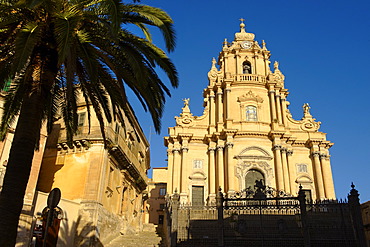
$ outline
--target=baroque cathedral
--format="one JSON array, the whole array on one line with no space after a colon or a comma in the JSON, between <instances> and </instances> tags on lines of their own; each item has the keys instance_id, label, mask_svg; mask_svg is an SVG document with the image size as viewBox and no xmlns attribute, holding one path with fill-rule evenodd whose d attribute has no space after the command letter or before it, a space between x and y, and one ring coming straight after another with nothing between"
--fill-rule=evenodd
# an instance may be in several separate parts
<instances>
[{"instance_id":1,"label":"baroque cathedral","mask_svg":"<svg viewBox=\"0 0 370 247\"><path fill-rule=\"evenodd\" d=\"M242 18L239 32L235 33L234 41L230 43L225 40L217 61L213 59L211 68L208 74L209 82L203 93L204 101L203 116L193 116L189 106L189 99L185 99L181 114L176 118L176 126L169 128L169 132L165 139L165 146L167 147L168 165L161 173L167 179L167 194L179 193L181 203L203 204L213 200L219 188L225 193L230 194L247 189L253 189L257 181L282 193L296 196L301 185L309 199L334 199L335 195L330 162L329 148L334 144L326 139L326 133L319 132L320 124L310 113L310 105L303 104L303 116L301 120L294 120L288 108L289 103L286 99L289 93L284 84L285 77L279 69L279 62L274 62L272 71L270 67L270 53L264 41L257 42L253 33L247 33Z\"/></svg>"}]
</instances>

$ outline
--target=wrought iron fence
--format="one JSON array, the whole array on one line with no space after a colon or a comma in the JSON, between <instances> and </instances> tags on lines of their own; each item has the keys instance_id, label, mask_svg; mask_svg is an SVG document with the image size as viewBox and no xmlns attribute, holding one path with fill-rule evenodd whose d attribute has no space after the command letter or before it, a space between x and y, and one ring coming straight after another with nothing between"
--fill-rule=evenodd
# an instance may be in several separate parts
<instances>
[{"instance_id":1,"label":"wrought iron fence","mask_svg":"<svg viewBox=\"0 0 370 247\"><path fill-rule=\"evenodd\" d=\"M168 246L303 246L307 247L326 246L366 246L365 238L362 223L358 193L353 186L347 201L327 200L323 201L307 202L304 191L300 190L298 196L294 197L269 188L259 188L253 193L248 192L247 190L225 196L220 190L216 197L216 203L206 205L201 208L179 203L179 194L175 193L172 197L167 197L166 218Z\"/></svg>"}]
</instances>

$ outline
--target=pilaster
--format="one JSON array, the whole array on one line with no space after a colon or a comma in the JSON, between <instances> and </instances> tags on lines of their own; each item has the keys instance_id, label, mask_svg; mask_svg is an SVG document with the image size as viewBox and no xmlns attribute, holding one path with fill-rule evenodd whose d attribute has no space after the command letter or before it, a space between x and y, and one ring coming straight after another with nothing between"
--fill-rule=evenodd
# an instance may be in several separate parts
<instances>
[{"instance_id":1,"label":"pilaster","mask_svg":"<svg viewBox=\"0 0 370 247\"><path fill-rule=\"evenodd\" d=\"M292 157L293 153L293 150L291 149L287 149L286 154L288 170L289 170L289 174L292 175L292 171L288 168L290 167L290 169L293 165ZM289 189L291 193L291 194L295 194L296 192L294 186L295 180L294 182L294 178L295 177L291 176L289 178L289 185L290 185Z\"/></svg>"},{"instance_id":2,"label":"pilaster","mask_svg":"<svg viewBox=\"0 0 370 247\"><path fill-rule=\"evenodd\" d=\"M324 186L325 194L327 199L335 199L335 193L333 179L330 163L330 157L328 154L322 153L321 152L320 157L321 165L323 178L324 182Z\"/></svg>"},{"instance_id":3,"label":"pilaster","mask_svg":"<svg viewBox=\"0 0 370 247\"><path fill-rule=\"evenodd\" d=\"M270 86L269 92L270 102L270 113L271 117L272 129L276 129L273 127L275 127L277 119L276 113L276 109L275 94L275 90L272 89L274 88Z\"/></svg>"},{"instance_id":4,"label":"pilaster","mask_svg":"<svg viewBox=\"0 0 370 247\"><path fill-rule=\"evenodd\" d=\"M210 134L214 132L215 132L215 122L216 116L215 99L215 94L213 90L210 91L209 100L209 104L210 108L209 115L209 124L210 124L209 128L209 132Z\"/></svg>"},{"instance_id":5,"label":"pilaster","mask_svg":"<svg viewBox=\"0 0 370 247\"><path fill-rule=\"evenodd\" d=\"M277 189L280 190L285 190L284 185L284 181L282 165L281 154L280 150L282 149L281 145L277 144L276 143L273 147L274 157L275 165L276 181Z\"/></svg>"},{"instance_id":6,"label":"pilaster","mask_svg":"<svg viewBox=\"0 0 370 247\"><path fill-rule=\"evenodd\" d=\"M172 148L173 150L173 145L171 142L169 145L168 143L167 156L168 170L167 179L168 183L167 184L167 190L169 194L172 194L173 192L173 176L174 178L173 169L174 165L173 160L173 155Z\"/></svg>"},{"instance_id":7,"label":"pilaster","mask_svg":"<svg viewBox=\"0 0 370 247\"><path fill-rule=\"evenodd\" d=\"M290 186L290 182L289 169L287 159L287 152L288 152L287 148L284 147L282 148L281 149L282 163L284 179L284 184L285 192L290 194L291 193Z\"/></svg>"},{"instance_id":8,"label":"pilaster","mask_svg":"<svg viewBox=\"0 0 370 247\"><path fill-rule=\"evenodd\" d=\"M223 125L223 106L222 97L223 93L221 88L219 87L217 90L217 130L219 133L222 129Z\"/></svg>"},{"instance_id":9,"label":"pilaster","mask_svg":"<svg viewBox=\"0 0 370 247\"><path fill-rule=\"evenodd\" d=\"M225 188L225 182L224 177L225 179L224 173L225 175L224 166L224 161L223 152L224 146L223 144L219 139L218 144L216 149L217 151L217 168L218 180L217 178L218 184L216 184L217 188L222 187L220 188Z\"/></svg>"},{"instance_id":10,"label":"pilaster","mask_svg":"<svg viewBox=\"0 0 370 247\"><path fill-rule=\"evenodd\" d=\"M215 154L215 149L216 151L215 143L211 142L213 143L209 143L208 151L209 163L209 169L208 167L209 173L208 179L209 181L209 191L210 195L215 195L216 191L216 173Z\"/></svg>"},{"instance_id":11,"label":"pilaster","mask_svg":"<svg viewBox=\"0 0 370 247\"><path fill-rule=\"evenodd\" d=\"M225 187L225 192L227 188L227 190L229 194L230 193L234 192L235 188L235 182L236 178L234 174L235 173L233 163L232 165L233 153L233 148L234 144L231 142L226 142L225 147L226 149L227 161L225 165L225 170L227 170L227 182L226 180L227 187L226 189Z\"/></svg>"},{"instance_id":12,"label":"pilaster","mask_svg":"<svg viewBox=\"0 0 370 247\"><path fill-rule=\"evenodd\" d=\"M317 193L317 198L320 199L324 199L325 197L325 193L323 181L321 166L320 161L320 157L319 159L320 153L317 151L312 151L311 155L313 160L314 165L314 169L316 178L315 185L316 183ZM314 148L313 150L315 150Z\"/></svg>"},{"instance_id":13,"label":"pilaster","mask_svg":"<svg viewBox=\"0 0 370 247\"><path fill-rule=\"evenodd\" d=\"M180 149L179 144L177 141L174 145L174 148L172 149L173 157L173 190L175 191L179 191L180 189L180 183L181 169L181 165L177 165L180 164Z\"/></svg>"},{"instance_id":14,"label":"pilaster","mask_svg":"<svg viewBox=\"0 0 370 247\"><path fill-rule=\"evenodd\" d=\"M279 91L276 91L275 99L276 101L277 116L277 120L279 124L282 124L282 119L281 106L281 102L280 95Z\"/></svg>"}]
</instances>

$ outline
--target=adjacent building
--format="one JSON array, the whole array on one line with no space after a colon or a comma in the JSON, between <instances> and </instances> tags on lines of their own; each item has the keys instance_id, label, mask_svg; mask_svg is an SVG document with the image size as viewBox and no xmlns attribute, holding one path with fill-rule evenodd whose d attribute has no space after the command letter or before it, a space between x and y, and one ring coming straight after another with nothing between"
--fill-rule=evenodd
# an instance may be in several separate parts
<instances>
[{"instance_id":1,"label":"adjacent building","mask_svg":"<svg viewBox=\"0 0 370 247\"><path fill-rule=\"evenodd\" d=\"M24 209L20 220L18 238L17 242L19 246L28 246L32 240L33 230L36 224L40 224L41 215L47 204L47 198L50 191L54 188L59 188L61 192L60 210L58 211L59 227L58 246L102 246L121 234L131 234L141 230L144 222L144 205L147 198L147 171L150 167L149 144L131 110L131 119L124 115L122 119L118 118L112 123L105 122L104 130L105 138L103 138L99 123L91 107L91 120L89 127L87 106L81 102L78 108L78 133L74 136L72 144L67 142L65 126L62 121L57 121L49 135L43 129L40 142L40 150L35 153L32 169L24 201ZM7 159L13 136L11 127L6 139L1 145L2 149L0 160L0 175L5 172Z\"/></svg>"},{"instance_id":2,"label":"adjacent building","mask_svg":"<svg viewBox=\"0 0 370 247\"><path fill-rule=\"evenodd\" d=\"M151 223L157 225L163 225L164 219L164 210L166 205L167 183L167 168L165 167L163 168L153 168L153 178L149 180L148 187L148 193L149 197L146 203L146 209L147 217L146 222Z\"/></svg>"},{"instance_id":3,"label":"adjacent building","mask_svg":"<svg viewBox=\"0 0 370 247\"><path fill-rule=\"evenodd\" d=\"M213 59L211 68L208 74L208 86L203 90L204 104L203 116L194 116L191 112L189 99L184 99L184 106L180 115L176 117L176 126L170 128L165 140L168 158L167 181L168 194L179 193L181 202L200 204L213 201L219 188L230 194L247 189L253 189L256 181L287 194L296 195L301 184L309 199L334 199L335 195L331 169L329 148L334 144L326 139L326 133L319 131L320 123L310 114L310 107L307 103L303 105L303 117L299 120L293 119L288 107L287 97L289 93L284 83L285 77L279 68L278 62L274 62L271 69L270 53L264 41L260 43L255 40L255 35L246 31L243 20L233 42L225 40L217 60Z\"/></svg>"},{"instance_id":4,"label":"adjacent building","mask_svg":"<svg viewBox=\"0 0 370 247\"><path fill-rule=\"evenodd\" d=\"M74 240L75 245L99 246L99 243L104 244L120 234L131 233L141 230L144 219L143 210L144 202L147 197L146 189L147 185L147 171L149 167L149 145L137 121L133 121L125 116L111 123L106 123L104 128L105 138L103 138L97 118L92 115L90 127L88 123L87 105L80 105L78 112L78 122L79 128L78 133L74 136L73 143L68 143L65 129L62 123L56 123L47 141L37 187L38 191L48 193L54 188L60 188L63 199L70 201L72 205L78 204L78 213L76 219L69 219L68 222L74 222L77 233ZM68 215L68 208L62 208ZM98 244L91 241L98 241Z\"/></svg>"}]
</instances>

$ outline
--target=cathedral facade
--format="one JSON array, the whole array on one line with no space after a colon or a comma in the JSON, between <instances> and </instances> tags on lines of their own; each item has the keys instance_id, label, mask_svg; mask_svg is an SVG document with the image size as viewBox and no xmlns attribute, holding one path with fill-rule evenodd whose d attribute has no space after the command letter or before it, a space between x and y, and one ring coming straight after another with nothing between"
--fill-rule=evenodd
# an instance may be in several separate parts
<instances>
[{"instance_id":1,"label":"cathedral facade","mask_svg":"<svg viewBox=\"0 0 370 247\"><path fill-rule=\"evenodd\" d=\"M191 113L189 99L185 99L181 114L176 118L176 126L170 127L165 142L168 157L167 180L167 192L172 195L175 191L179 193L181 202L201 204L214 199L219 188L228 194L247 189L253 189L257 181L282 193L296 195L301 184L309 199L334 199L335 195L330 162L329 148L334 144L326 140L326 134L319 131L320 124L310 113L309 104L303 104L303 117L300 121L293 119L288 108L289 103L286 99L289 93L284 84L285 77L279 69L279 64L275 62L270 70L270 52L266 47L265 42L256 42L254 33L247 33L242 19L239 32L235 33L235 39L230 43L225 40L217 61L213 59L211 68L208 74L209 82L203 93L204 101L203 116L195 116Z\"/></svg>"}]
</instances>

